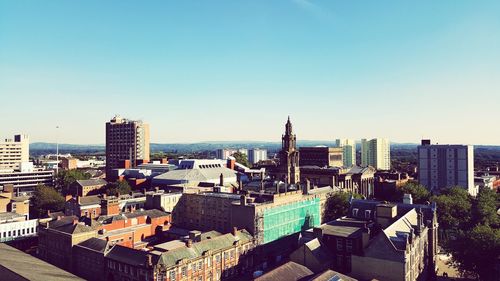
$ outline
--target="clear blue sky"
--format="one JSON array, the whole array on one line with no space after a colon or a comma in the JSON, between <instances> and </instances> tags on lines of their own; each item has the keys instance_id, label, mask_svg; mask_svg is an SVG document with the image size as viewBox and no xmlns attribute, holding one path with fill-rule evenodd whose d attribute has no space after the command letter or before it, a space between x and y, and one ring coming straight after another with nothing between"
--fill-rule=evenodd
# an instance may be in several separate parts
<instances>
[{"instance_id":1,"label":"clear blue sky","mask_svg":"<svg viewBox=\"0 0 500 281\"><path fill-rule=\"evenodd\" d=\"M299 140L331 140L337 137L386 137L396 142L418 142L422 136L443 143L500 144L499 121L500 115L500 1L338 1L330 0L168 1L46 1L0 0L0 137L4 138L20 132L29 134L32 141L56 141L55 125L60 125L59 140L66 143L104 143L104 123L116 114L150 123L152 142L192 142L210 140L280 140L287 114L291 116Z\"/></svg>"}]
</instances>

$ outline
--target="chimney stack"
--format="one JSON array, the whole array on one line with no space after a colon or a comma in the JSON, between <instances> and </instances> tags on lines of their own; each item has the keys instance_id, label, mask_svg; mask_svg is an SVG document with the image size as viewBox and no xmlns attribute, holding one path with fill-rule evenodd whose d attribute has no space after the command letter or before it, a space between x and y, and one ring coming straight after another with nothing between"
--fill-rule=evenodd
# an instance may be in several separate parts
<instances>
[{"instance_id":1,"label":"chimney stack","mask_svg":"<svg viewBox=\"0 0 500 281\"><path fill-rule=\"evenodd\" d=\"M152 256L153 255L150 254L146 255L146 259L147 267L149 267L149 268L153 266L152 260Z\"/></svg>"},{"instance_id":2,"label":"chimney stack","mask_svg":"<svg viewBox=\"0 0 500 281\"><path fill-rule=\"evenodd\" d=\"M241 195L240 198L240 205L242 206L246 206L247 200L246 201L246 197L245 195Z\"/></svg>"},{"instance_id":3,"label":"chimney stack","mask_svg":"<svg viewBox=\"0 0 500 281\"><path fill-rule=\"evenodd\" d=\"M186 241L186 245L189 249L190 248L192 247L192 243L193 243L191 239L189 239Z\"/></svg>"},{"instance_id":4,"label":"chimney stack","mask_svg":"<svg viewBox=\"0 0 500 281\"><path fill-rule=\"evenodd\" d=\"M233 227L231 232L233 236L237 236L238 232L238 231L237 227Z\"/></svg>"},{"instance_id":5,"label":"chimney stack","mask_svg":"<svg viewBox=\"0 0 500 281\"><path fill-rule=\"evenodd\" d=\"M220 179L219 184L220 186L224 186L224 176L222 172L220 175Z\"/></svg>"}]
</instances>

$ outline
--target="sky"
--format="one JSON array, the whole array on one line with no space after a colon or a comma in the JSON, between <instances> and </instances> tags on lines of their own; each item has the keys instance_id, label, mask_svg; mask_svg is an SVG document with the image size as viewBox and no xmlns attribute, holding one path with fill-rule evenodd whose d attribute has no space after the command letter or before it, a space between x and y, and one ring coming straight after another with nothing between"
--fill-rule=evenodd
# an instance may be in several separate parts
<instances>
[{"instance_id":1,"label":"sky","mask_svg":"<svg viewBox=\"0 0 500 281\"><path fill-rule=\"evenodd\" d=\"M500 1L464 1L456 0L424 1L257 0L99 1L58 1L0 0L0 139L19 133L29 134L31 142L56 142L78 144L102 144L105 140L105 122L117 114L130 119L139 119L151 125L151 142L160 143L245 140L279 141L289 114L299 140L332 140L336 138L359 138L385 137L394 142L418 143L422 137L439 143L500 144L499 118L500 96Z\"/></svg>"}]
</instances>

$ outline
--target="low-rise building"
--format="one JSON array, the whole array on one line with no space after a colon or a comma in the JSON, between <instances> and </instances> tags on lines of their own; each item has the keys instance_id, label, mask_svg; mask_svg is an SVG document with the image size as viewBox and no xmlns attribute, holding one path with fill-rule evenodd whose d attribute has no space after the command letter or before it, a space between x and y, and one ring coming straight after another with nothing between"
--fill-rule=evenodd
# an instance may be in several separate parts
<instances>
[{"instance_id":1,"label":"low-rise building","mask_svg":"<svg viewBox=\"0 0 500 281\"><path fill-rule=\"evenodd\" d=\"M13 185L14 190L24 194L30 194L34 191L35 187L40 184L48 186L54 186L54 170L46 170L35 168L32 169L27 171L19 172L12 169L6 169L0 170L0 186L10 185L9 184Z\"/></svg>"},{"instance_id":2,"label":"low-rise building","mask_svg":"<svg viewBox=\"0 0 500 281\"><path fill-rule=\"evenodd\" d=\"M151 251L140 251L116 245L105 257L108 280L163 280L167 281L182 280L220 280L229 279L252 269L253 264L251 252L253 248L252 237L248 232L234 230L233 232L197 242L189 240L184 245L174 247L166 252L159 249Z\"/></svg>"},{"instance_id":3,"label":"low-rise building","mask_svg":"<svg viewBox=\"0 0 500 281\"><path fill-rule=\"evenodd\" d=\"M37 232L38 220L34 219L28 221L25 216L16 213L8 212L0 213L0 242L6 242L14 240L24 239L24 238L36 236Z\"/></svg>"},{"instance_id":4,"label":"low-rise building","mask_svg":"<svg viewBox=\"0 0 500 281\"><path fill-rule=\"evenodd\" d=\"M94 195L98 193L107 185L107 181L103 180L105 179L95 178L97 179L79 180L75 181L70 187L71 191L71 194L76 197L77 196L83 197L89 195Z\"/></svg>"},{"instance_id":5,"label":"low-rise building","mask_svg":"<svg viewBox=\"0 0 500 281\"><path fill-rule=\"evenodd\" d=\"M352 199L350 208L347 216L314 229L316 235L335 257L334 270L347 273L351 276L363 280L369 279L388 280L426 280L432 276L435 271L437 248L437 220L435 204L431 205L424 205L400 203L396 204L367 200Z\"/></svg>"}]
</instances>

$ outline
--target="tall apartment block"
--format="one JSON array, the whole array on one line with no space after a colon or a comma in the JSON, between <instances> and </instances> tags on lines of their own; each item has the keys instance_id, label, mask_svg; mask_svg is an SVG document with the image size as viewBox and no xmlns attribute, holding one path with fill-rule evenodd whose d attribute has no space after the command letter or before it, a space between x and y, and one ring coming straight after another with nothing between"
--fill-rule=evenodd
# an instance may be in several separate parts
<instances>
[{"instance_id":1,"label":"tall apartment block","mask_svg":"<svg viewBox=\"0 0 500 281\"><path fill-rule=\"evenodd\" d=\"M472 195L476 195L477 191L474 185L474 151L472 145L432 145L430 140L422 140L421 144L418 148L418 176L420 184L425 185L432 193L439 193L439 190L448 187L459 186L465 188Z\"/></svg>"},{"instance_id":2,"label":"tall apartment block","mask_svg":"<svg viewBox=\"0 0 500 281\"><path fill-rule=\"evenodd\" d=\"M29 162L29 137L26 135L15 135L13 139L5 139L5 141L0 143L0 169L10 169L19 170L21 162Z\"/></svg>"},{"instance_id":3,"label":"tall apartment block","mask_svg":"<svg viewBox=\"0 0 500 281\"><path fill-rule=\"evenodd\" d=\"M126 119L119 116L116 116L106 123L106 172L109 174L112 169L122 168L121 161L130 160L130 166L136 166L139 159L149 161L150 153L150 141L149 124L144 123L141 121L135 121Z\"/></svg>"},{"instance_id":4,"label":"tall apartment block","mask_svg":"<svg viewBox=\"0 0 500 281\"><path fill-rule=\"evenodd\" d=\"M249 149L248 152L248 161L253 164L257 163L260 161L267 160L267 150L265 149L261 149L257 148L255 149Z\"/></svg>"},{"instance_id":5,"label":"tall apartment block","mask_svg":"<svg viewBox=\"0 0 500 281\"><path fill-rule=\"evenodd\" d=\"M352 139L336 139L335 143L335 147L342 148L343 148L343 166L346 167L350 167L356 165L356 145L354 140Z\"/></svg>"},{"instance_id":6,"label":"tall apartment block","mask_svg":"<svg viewBox=\"0 0 500 281\"><path fill-rule=\"evenodd\" d=\"M390 170L391 166L390 157L390 143L387 139L381 138L375 138L370 140L364 139L361 140L361 166L365 167L370 165L378 170Z\"/></svg>"}]
</instances>

